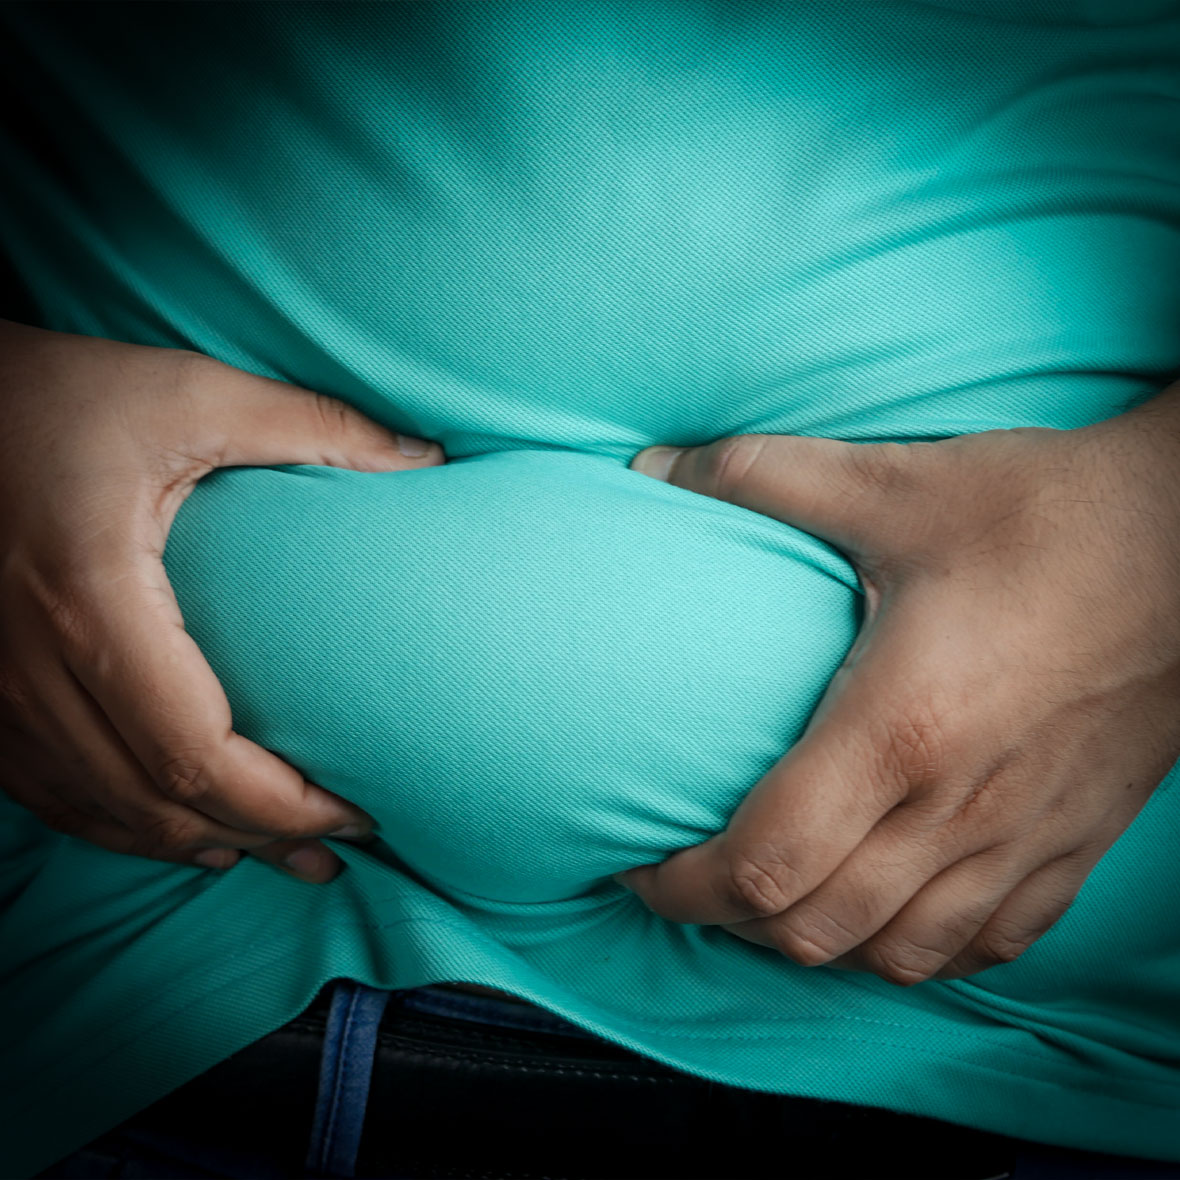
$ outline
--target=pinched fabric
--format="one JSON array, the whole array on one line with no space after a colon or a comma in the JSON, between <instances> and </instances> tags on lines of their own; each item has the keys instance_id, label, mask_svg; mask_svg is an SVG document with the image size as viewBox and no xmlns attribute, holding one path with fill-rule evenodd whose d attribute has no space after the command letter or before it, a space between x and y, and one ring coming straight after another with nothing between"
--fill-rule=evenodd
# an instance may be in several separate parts
<instances>
[{"instance_id":1,"label":"pinched fabric","mask_svg":"<svg viewBox=\"0 0 1180 1180\"><path fill-rule=\"evenodd\" d=\"M774 520L628 471L636 450L756 431L904 442L1014 426L1080 427L1125 411L1180 371L1180 5L1146 0L756 4L545 1L484 4L9 5L0 10L0 71L12 120L1 138L0 243L46 328L200 350L232 365L342 398L389 427L441 442L446 465L383 475L303 465L215 471L181 508L164 556L188 626L227 690L237 728L379 820L378 843L335 846L347 866L331 884L310 887L248 857L226 874L120 856L57 833L0 799L1 1171L34 1172L295 1016L336 975L387 989L460 979L510 990L593 1032L691 1073L757 1089L888 1107L1060 1145L1180 1160L1180 799L1172 775L1094 870L1068 914L1020 959L968 978L902 989L867 974L805 967L717 928L665 922L610 878L719 832L743 796L795 741L856 633L862 596L852 567L828 545Z\"/></svg>"}]
</instances>

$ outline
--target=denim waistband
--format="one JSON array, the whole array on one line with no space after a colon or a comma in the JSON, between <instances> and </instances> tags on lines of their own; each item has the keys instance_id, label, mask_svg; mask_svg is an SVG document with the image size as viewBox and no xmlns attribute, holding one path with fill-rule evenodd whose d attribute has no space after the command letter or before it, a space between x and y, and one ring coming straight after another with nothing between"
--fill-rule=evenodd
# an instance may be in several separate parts
<instances>
[{"instance_id":1,"label":"denim waistband","mask_svg":"<svg viewBox=\"0 0 1180 1180\"><path fill-rule=\"evenodd\" d=\"M594 1036L543 1009L516 1004L511 1001L453 991L429 985L408 989L385 990L344 977L332 981L320 1062L316 1105L304 1163L305 1177L353 1177L363 1128L371 1078L383 1013L391 1000L404 1008L426 1014L496 1026L582 1037Z\"/></svg>"},{"instance_id":2,"label":"denim waistband","mask_svg":"<svg viewBox=\"0 0 1180 1180\"><path fill-rule=\"evenodd\" d=\"M593 1034L546 1010L535 1006L527 1006L492 997L453 991L432 985L399 990L393 993L399 1004L413 1011L450 1018L467 1020L489 1025L592 1039L597 1039Z\"/></svg>"}]
</instances>

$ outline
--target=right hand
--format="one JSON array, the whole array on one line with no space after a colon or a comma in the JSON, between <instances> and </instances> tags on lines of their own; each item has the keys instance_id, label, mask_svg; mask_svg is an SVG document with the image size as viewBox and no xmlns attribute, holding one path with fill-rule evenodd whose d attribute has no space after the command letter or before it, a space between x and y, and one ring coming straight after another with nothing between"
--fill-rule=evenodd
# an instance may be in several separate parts
<instances>
[{"instance_id":1,"label":"right hand","mask_svg":"<svg viewBox=\"0 0 1180 1180\"><path fill-rule=\"evenodd\" d=\"M6 407L0 457L0 789L51 828L117 852L178 863L228 869L246 852L317 884L333 878L341 860L316 839L353 824L362 838L374 825L366 813L309 781L277 756L233 731L230 706L213 672L187 632L161 557L175 513L201 477L218 467L318 464L369 472L419 469L445 463L441 447L432 443L420 458L399 453L398 437L338 400L237 369L196 352L54 332L0 320L0 390ZM294 870L281 863L290 853L310 848L309 860Z\"/></svg>"}]
</instances>

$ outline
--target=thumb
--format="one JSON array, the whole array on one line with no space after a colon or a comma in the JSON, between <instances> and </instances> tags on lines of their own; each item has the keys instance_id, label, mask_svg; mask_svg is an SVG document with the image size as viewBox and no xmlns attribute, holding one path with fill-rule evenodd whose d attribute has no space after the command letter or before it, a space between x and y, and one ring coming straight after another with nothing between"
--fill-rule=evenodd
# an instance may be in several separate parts
<instances>
[{"instance_id":1,"label":"thumb","mask_svg":"<svg viewBox=\"0 0 1180 1180\"><path fill-rule=\"evenodd\" d=\"M819 536L854 556L863 554L869 546L878 551L888 539L889 524L921 491L912 444L855 444L830 439L770 434L746 434L726 437L704 446L685 448L659 446L643 449L631 460L630 468L674 485L747 508Z\"/></svg>"},{"instance_id":2,"label":"thumb","mask_svg":"<svg viewBox=\"0 0 1180 1180\"><path fill-rule=\"evenodd\" d=\"M445 461L440 445L390 431L341 400L215 362L216 367L202 378L200 397L195 398L204 431L210 431L219 466L269 466L285 464L313 464L374 472L439 465Z\"/></svg>"}]
</instances>

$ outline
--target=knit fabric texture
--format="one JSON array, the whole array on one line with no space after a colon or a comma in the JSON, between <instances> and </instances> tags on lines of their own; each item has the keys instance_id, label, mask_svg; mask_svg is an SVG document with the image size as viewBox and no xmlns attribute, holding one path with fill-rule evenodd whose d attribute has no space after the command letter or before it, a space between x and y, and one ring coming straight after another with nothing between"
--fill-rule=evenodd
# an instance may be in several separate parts
<instances>
[{"instance_id":1,"label":"knit fabric texture","mask_svg":"<svg viewBox=\"0 0 1180 1180\"><path fill-rule=\"evenodd\" d=\"M230 364L341 398L393 429L441 442L446 465L385 475L311 466L221 469L202 481L178 514L164 557L187 623L230 697L236 728L377 818L381 840L365 848L333 841L346 867L329 885L308 886L248 856L226 873L117 855L58 833L0 797L0 1173L23 1177L44 1167L295 1016L332 976L392 989L458 979L506 989L647 1057L729 1084L912 1112L1049 1143L1180 1161L1180 797L1174 772L1098 865L1065 916L1020 959L964 979L901 988L869 974L802 966L720 929L664 921L610 876L708 838L797 738L856 634L862 596L851 565L827 544L768 517L628 471L636 450L755 431L903 442L1015 426L1079 427L1124 412L1180 372L1180 4L1155 0L735 3L548 0L470 4L11 4L0 7L0 244L45 328L202 351Z\"/></svg>"}]
</instances>

